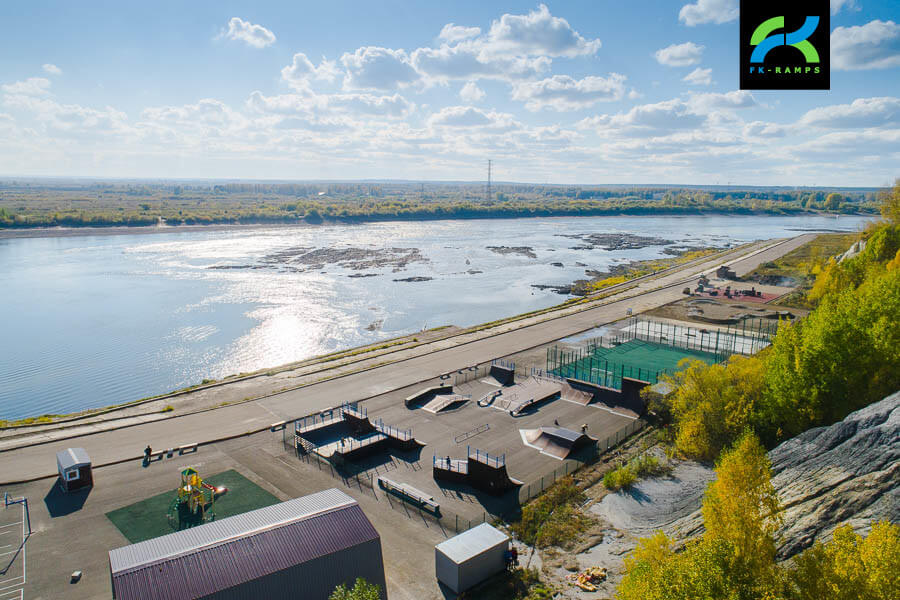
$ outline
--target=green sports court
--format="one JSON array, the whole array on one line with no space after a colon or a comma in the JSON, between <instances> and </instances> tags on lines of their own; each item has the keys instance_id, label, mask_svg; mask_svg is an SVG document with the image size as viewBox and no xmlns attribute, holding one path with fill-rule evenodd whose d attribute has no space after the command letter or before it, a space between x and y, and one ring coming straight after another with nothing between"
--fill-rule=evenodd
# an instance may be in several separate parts
<instances>
[{"instance_id":1,"label":"green sports court","mask_svg":"<svg viewBox=\"0 0 900 600\"><path fill-rule=\"evenodd\" d=\"M681 348L653 342L634 339L608 347L593 345L586 348L570 351L552 349L548 356L548 371L556 375L593 383L616 389L621 389L621 378L626 377L657 383L663 374L675 372L680 361L686 359L699 360L711 365L721 361L721 355L693 349Z\"/></svg>"},{"instance_id":2,"label":"green sports court","mask_svg":"<svg viewBox=\"0 0 900 600\"><path fill-rule=\"evenodd\" d=\"M621 390L622 377L627 377L655 384L665 375L677 372L679 363L684 359L699 360L708 364L722 363L733 354L751 355L768 345L777 330L777 323L764 324L760 322L753 327L740 326L723 329L700 329L690 326L641 318L632 318L610 337L591 338L583 347L555 346L547 349L546 370L551 374Z\"/></svg>"}]
</instances>

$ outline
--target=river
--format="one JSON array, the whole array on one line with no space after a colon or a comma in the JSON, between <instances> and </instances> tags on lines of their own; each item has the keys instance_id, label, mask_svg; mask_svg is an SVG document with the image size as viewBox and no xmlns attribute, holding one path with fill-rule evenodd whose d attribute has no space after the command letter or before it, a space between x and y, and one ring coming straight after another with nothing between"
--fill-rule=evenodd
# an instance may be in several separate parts
<instances>
[{"instance_id":1,"label":"river","mask_svg":"<svg viewBox=\"0 0 900 600\"><path fill-rule=\"evenodd\" d=\"M618 262L664 257L665 247L704 246L724 247L758 239L793 236L806 231L859 230L867 219L859 217L687 216L555 218L466 220L240 229L162 233L0 239L0 419L69 412L122 403L233 374L252 371L445 324L467 326L561 303L566 297L531 284L560 285L585 277L585 269L602 270ZM660 239L650 245L607 250L567 235L620 233Z\"/></svg>"}]
</instances>

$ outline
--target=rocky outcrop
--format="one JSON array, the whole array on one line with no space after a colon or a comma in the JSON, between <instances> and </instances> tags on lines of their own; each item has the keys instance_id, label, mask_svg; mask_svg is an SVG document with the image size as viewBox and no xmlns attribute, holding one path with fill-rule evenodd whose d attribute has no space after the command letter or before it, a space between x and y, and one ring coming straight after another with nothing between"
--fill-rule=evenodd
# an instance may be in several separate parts
<instances>
[{"instance_id":1,"label":"rocky outcrop","mask_svg":"<svg viewBox=\"0 0 900 600\"><path fill-rule=\"evenodd\" d=\"M883 400L850 414L842 421L827 427L814 428L781 444L770 452L774 476L772 481L782 502L784 524L780 532L779 558L787 558L808 547L817 539L826 540L838 525L847 522L861 534L866 534L873 522L882 519L900 522L900 396L898 392Z\"/></svg>"},{"instance_id":2,"label":"rocky outcrop","mask_svg":"<svg viewBox=\"0 0 900 600\"><path fill-rule=\"evenodd\" d=\"M853 258L864 250L866 245L866 240L858 240L845 252L839 257L837 262L841 263L849 259Z\"/></svg>"},{"instance_id":3,"label":"rocky outcrop","mask_svg":"<svg viewBox=\"0 0 900 600\"><path fill-rule=\"evenodd\" d=\"M848 415L844 420L830 426L811 429L781 444L769 453L773 474L772 482L781 500L783 524L777 535L778 560L788 559L817 541L828 541L837 526L848 522L858 534L866 535L874 522L885 519L894 522L900 521L900 391L882 400ZM666 532L675 539L683 541L701 534L704 530L700 509L702 494L696 494L696 510L666 527Z\"/></svg>"}]
</instances>

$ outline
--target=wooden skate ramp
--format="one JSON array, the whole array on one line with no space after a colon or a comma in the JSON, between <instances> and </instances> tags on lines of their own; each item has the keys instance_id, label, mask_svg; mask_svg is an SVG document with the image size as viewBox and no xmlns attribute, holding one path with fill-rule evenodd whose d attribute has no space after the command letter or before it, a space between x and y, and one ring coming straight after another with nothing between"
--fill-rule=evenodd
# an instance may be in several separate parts
<instances>
[{"instance_id":1,"label":"wooden skate ramp","mask_svg":"<svg viewBox=\"0 0 900 600\"><path fill-rule=\"evenodd\" d=\"M551 427L541 427L537 429L525 429L519 430L524 444L538 450L543 454L562 460L567 458L574 452L597 441L592 438L579 432L560 427L553 426Z\"/></svg>"}]
</instances>

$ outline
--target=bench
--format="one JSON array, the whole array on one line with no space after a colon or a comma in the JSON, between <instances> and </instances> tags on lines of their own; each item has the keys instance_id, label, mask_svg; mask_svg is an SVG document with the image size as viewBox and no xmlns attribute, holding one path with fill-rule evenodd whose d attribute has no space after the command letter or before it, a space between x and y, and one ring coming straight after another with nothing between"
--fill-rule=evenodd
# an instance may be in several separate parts
<instances>
[{"instance_id":1,"label":"bench","mask_svg":"<svg viewBox=\"0 0 900 600\"><path fill-rule=\"evenodd\" d=\"M397 483L383 476L379 476L377 480L379 487L389 493L405 501L415 505L436 515L439 513L440 507L433 497L409 485Z\"/></svg>"}]
</instances>

